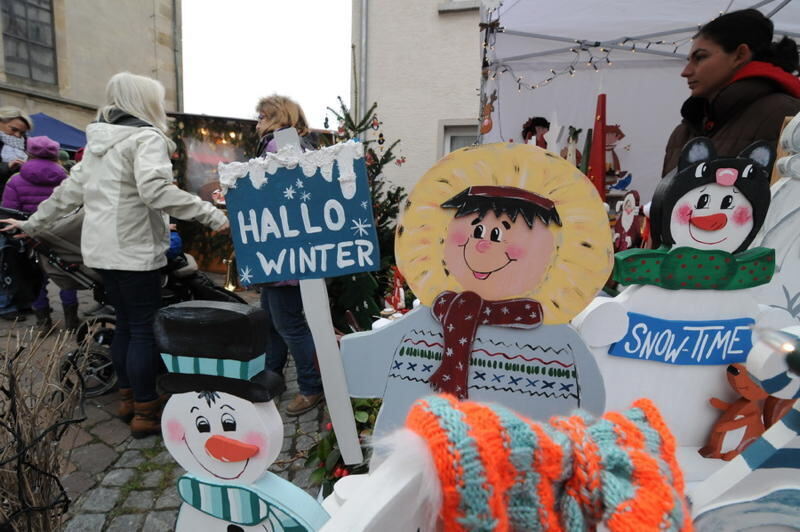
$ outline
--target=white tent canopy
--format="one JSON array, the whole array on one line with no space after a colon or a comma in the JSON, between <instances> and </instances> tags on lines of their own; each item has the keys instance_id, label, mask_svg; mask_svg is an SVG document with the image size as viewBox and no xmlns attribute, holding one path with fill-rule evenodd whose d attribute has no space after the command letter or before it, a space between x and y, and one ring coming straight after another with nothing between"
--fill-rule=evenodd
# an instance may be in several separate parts
<instances>
[{"instance_id":1,"label":"white tent canopy","mask_svg":"<svg viewBox=\"0 0 800 532\"><path fill-rule=\"evenodd\" d=\"M670 133L680 120L680 107L689 94L685 81L680 75L696 29L722 12L757 6L765 14L772 14L777 36L787 34L800 41L800 1L769 0L756 3L752 0L675 0L668 2L648 0L631 1L623 0L506 0L497 10L484 10L483 22L495 21L502 30L490 33L487 54L488 77L482 85L482 96L490 100L496 90L492 131L482 136L482 142L521 141L522 126L529 117L542 116L549 120L548 149L558 151L566 144L566 125L584 129L578 144L582 150L586 131L593 126L597 94L607 93L607 124L619 124L625 136L616 149L622 167L634 176L632 187L640 191L644 199L649 199L660 177L665 146Z\"/></svg>"}]
</instances>

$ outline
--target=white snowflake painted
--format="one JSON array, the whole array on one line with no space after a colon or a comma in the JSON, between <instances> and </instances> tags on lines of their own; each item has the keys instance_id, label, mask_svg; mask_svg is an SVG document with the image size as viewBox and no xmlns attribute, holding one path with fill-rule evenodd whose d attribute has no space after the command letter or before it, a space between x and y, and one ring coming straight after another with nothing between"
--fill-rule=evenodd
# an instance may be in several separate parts
<instances>
[{"instance_id":1,"label":"white snowflake painted","mask_svg":"<svg viewBox=\"0 0 800 532\"><path fill-rule=\"evenodd\" d=\"M244 285L249 285L252 279L253 275L248 265L247 266L240 271L240 282Z\"/></svg>"},{"instance_id":2,"label":"white snowflake painted","mask_svg":"<svg viewBox=\"0 0 800 532\"><path fill-rule=\"evenodd\" d=\"M372 224L368 223L366 219L363 220L359 218L359 219L352 219L352 225L350 228L356 236L367 236L369 233L368 228L372 227Z\"/></svg>"},{"instance_id":3,"label":"white snowflake painted","mask_svg":"<svg viewBox=\"0 0 800 532\"><path fill-rule=\"evenodd\" d=\"M305 202L309 200L311 198L311 194L309 192L305 191L303 191L300 197L301 201Z\"/></svg>"},{"instance_id":4,"label":"white snowflake painted","mask_svg":"<svg viewBox=\"0 0 800 532\"><path fill-rule=\"evenodd\" d=\"M283 194L286 199L293 199L296 192L294 188L291 185L284 190Z\"/></svg>"}]
</instances>

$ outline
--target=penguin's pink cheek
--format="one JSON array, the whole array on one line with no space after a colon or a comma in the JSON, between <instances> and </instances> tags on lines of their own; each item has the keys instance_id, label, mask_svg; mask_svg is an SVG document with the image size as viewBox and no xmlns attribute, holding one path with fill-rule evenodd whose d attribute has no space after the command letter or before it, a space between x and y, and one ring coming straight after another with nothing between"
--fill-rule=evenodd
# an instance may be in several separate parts
<instances>
[{"instance_id":1,"label":"penguin's pink cheek","mask_svg":"<svg viewBox=\"0 0 800 532\"><path fill-rule=\"evenodd\" d=\"M685 203L679 205L675 208L673 216L675 220L679 223L684 224L688 224L692 214L692 207L689 203Z\"/></svg>"},{"instance_id":2,"label":"penguin's pink cheek","mask_svg":"<svg viewBox=\"0 0 800 532\"><path fill-rule=\"evenodd\" d=\"M744 225L748 223L752 220L752 209L747 206L740 206L734 209L733 216L733 221L738 225Z\"/></svg>"},{"instance_id":3,"label":"penguin's pink cheek","mask_svg":"<svg viewBox=\"0 0 800 532\"><path fill-rule=\"evenodd\" d=\"M169 419L166 425L166 429L168 439L173 442L179 442L183 440L185 436L185 429L181 422L175 419Z\"/></svg>"},{"instance_id":4,"label":"penguin's pink cheek","mask_svg":"<svg viewBox=\"0 0 800 532\"><path fill-rule=\"evenodd\" d=\"M257 446L259 450L259 454L263 452L267 446L267 439L265 434L261 432L256 431L252 431L245 434L243 440L246 443L252 445Z\"/></svg>"}]
</instances>

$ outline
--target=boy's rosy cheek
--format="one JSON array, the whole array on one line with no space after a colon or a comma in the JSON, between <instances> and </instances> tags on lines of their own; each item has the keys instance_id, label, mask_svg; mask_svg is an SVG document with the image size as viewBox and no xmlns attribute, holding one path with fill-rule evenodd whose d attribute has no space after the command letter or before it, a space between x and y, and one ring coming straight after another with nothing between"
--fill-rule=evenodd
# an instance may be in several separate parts
<instances>
[{"instance_id":1,"label":"boy's rosy cheek","mask_svg":"<svg viewBox=\"0 0 800 532\"><path fill-rule=\"evenodd\" d=\"M518 260L524 257L527 253L527 248L523 246L515 244L511 244L507 246L506 251L508 257L513 260Z\"/></svg>"},{"instance_id":2,"label":"boy's rosy cheek","mask_svg":"<svg viewBox=\"0 0 800 532\"><path fill-rule=\"evenodd\" d=\"M181 422L175 419L169 419L166 425L167 431L167 436L170 440L174 442L178 442L184 439L185 433L185 429Z\"/></svg>"},{"instance_id":3,"label":"boy's rosy cheek","mask_svg":"<svg viewBox=\"0 0 800 532\"><path fill-rule=\"evenodd\" d=\"M453 245L460 246L466 243L468 237L467 230L462 228L454 228L448 233L447 243Z\"/></svg>"},{"instance_id":4,"label":"boy's rosy cheek","mask_svg":"<svg viewBox=\"0 0 800 532\"><path fill-rule=\"evenodd\" d=\"M676 207L674 211L674 219L678 222L684 224L688 224L693 210L690 204L684 203Z\"/></svg>"},{"instance_id":5,"label":"boy's rosy cheek","mask_svg":"<svg viewBox=\"0 0 800 532\"><path fill-rule=\"evenodd\" d=\"M744 206L740 206L734 209L733 216L734 223L738 225L742 225L746 224L752 220L752 211L750 207Z\"/></svg>"}]
</instances>

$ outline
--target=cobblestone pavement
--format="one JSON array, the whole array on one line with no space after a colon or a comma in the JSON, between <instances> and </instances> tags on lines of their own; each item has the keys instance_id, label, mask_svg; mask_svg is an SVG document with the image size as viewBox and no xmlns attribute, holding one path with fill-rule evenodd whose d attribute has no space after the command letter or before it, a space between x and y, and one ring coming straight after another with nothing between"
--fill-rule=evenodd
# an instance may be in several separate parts
<instances>
[{"instance_id":1,"label":"cobblestone pavement","mask_svg":"<svg viewBox=\"0 0 800 532\"><path fill-rule=\"evenodd\" d=\"M62 444L72 449L62 480L72 502L62 530L70 532L173 531L180 501L175 482L184 472L165 449L160 435L133 440L126 424L113 416L118 404L115 392L103 396L84 400L86 420L73 427L65 434ZM319 490L308 482L312 470L304 466L307 450L319 439L320 431L329 420L325 407L319 407L298 417L283 416L285 433L282 452L270 470L316 496ZM290 363L285 372L287 389L277 405L282 414L287 405L298 391L294 367ZM81 311L92 306L90 294L83 290L79 295ZM239 293L251 304L258 305L258 293L249 291ZM0 337L8 335L15 324L3 321L0 325ZM59 305L54 304L53 321L63 319ZM15 326L20 327L33 325L34 317L30 315L26 321ZM59 298L50 283L51 302L57 302ZM218 283L219 277L212 275Z\"/></svg>"}]
</instances>

